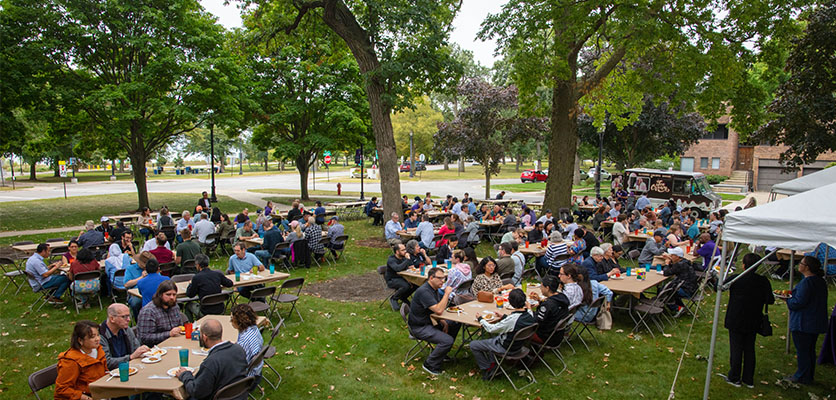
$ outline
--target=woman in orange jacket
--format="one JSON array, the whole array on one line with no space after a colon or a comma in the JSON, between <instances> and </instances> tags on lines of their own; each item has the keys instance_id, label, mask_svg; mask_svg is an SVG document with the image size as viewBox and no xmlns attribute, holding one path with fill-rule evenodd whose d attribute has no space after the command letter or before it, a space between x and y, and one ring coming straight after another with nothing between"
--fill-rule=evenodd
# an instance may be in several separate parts
<instances>
[{"instance_id":1,"label":"woman in orange jacket","mask_svg":"<svg viewBox=\"0 0 836 400\"><path fill-rule=\"evenodd\" d=\"M105 353L100 343L99 325L91 321L83 320L76 323L71 338L71 348L58 355L57 376L55 386L54 399L83 400L92 400L89 389L89 384L104 376L107 371Z\"/></svg>"}]
</instances>

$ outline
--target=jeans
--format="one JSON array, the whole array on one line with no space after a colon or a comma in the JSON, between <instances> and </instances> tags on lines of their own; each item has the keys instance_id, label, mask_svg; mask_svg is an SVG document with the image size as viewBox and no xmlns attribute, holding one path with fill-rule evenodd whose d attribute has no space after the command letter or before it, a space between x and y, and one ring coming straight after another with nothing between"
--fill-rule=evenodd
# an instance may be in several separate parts
<instances>
[{"instance_id":1,"label":"jeans","mask_svg":"<svg viewBox=\"0 0 836 400\"><path fill-rule=\"evenodd\" d=\"M258 250L254 251L255 256L262 262L262 265L269 266L272 257L272 253L270 251L266 250Z\"/></svg>"},{"instance_id":2,"label":"jeans","mask_svg":"<svg viewBox=\"0 0 836 400\"><path fill-rule=\"evenodd\" d=\"M470 349L473 355L477 365L481 370L488 370L494 361L493 353L497 353L501 354L506 352L506 349L500 345L499 336L482 340L475 340L470 343Z\"/></svg>"},{"instance_id":3,"label":"jeans","mask_svg":"<svg viewBox=\"0 0 836 400\"><path fill-rule=\"evenodd\" d=\"M61 298L64 292L69 288L70 282L66 275L53 275L41 285L46 290L55 289L52 296L57 298Z\"/></svg>"},{"instance_id":4,"label":"jeans","mask_svg":"<svg viewBox=\"0 0 836 400\"><path fill-rule=\"evenodd\" d=\"M127 302L132 315L134 319L134 321L138 321L138 314L141 309L142 305L142 299L139 297L128 295Z\"/></svg>"},{"instance_id":5,"label":"jeans","mask_svg":"<svg viewBox=\"0 0 836 400\"><path fill-rule=\"evenodd\" d=\"M153 232L149 229L147 228L141 228L139 231L139 233L143 235L146 241L151 237L152 233Z\"/></svg>"},{"instance_id":6,"label":"jeans","mask_svg":"<svg viewBox=\"0 0 836 400\"><path fill-rule=\"evenodd\" d=\"M398 290L393 294L392 298L398 300L402 302L407 302L409 297L417 288L417 287L411 284L402 278L397 278L387 281L387 287Z\"/></svg>"},{"instance_id":7,"label":"jeans","mask_svg":"<svg viewBox=\"0 0 836 400\"><path fill-rule=\"evenodd\" d=\"M742 381L746 385L754 385L755 355L755 346L756 332L741 332L730 330L729 333L730 357L730 368L727 376L730 382L738 382Z\"/></svg>"},{"instance_id":8,"label":"jeans","mask_svg":"<svg viewBox=\"0 0 836 400\"><path fill-rule=\"evenodd\" d=\"M801 383L808 384L813 382L816 358L817 354L816 344L817 338L819 334L796 331L792 331L792 337L797 353L797 370L793 376Z\"/></svg>"},{"instance_id":9,"label":"jeans","mask_svg":"<svg viewBox=\"0 0 836 400\"><path fill-rule=\"evenodd\" d=\"M460 326L457 322L447 321L449 334L442 331L440 324L436 326L428 325L417 327L410 327L414 337L435 344L436 346L426 360L425 365L434 370L441 370L443 358L447 355L455 341L456 336Z\"/></svg>"}]
</instances>

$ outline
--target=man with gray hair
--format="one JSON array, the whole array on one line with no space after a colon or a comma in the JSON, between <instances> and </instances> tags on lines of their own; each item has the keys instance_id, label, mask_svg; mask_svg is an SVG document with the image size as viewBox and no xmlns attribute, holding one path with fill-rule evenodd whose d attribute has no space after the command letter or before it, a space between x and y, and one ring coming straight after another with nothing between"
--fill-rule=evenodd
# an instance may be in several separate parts
<instances>
[{"instance_id":1,"label":"man with gray hair","mask_svg":"<svg viewBox=\"0 0 836 400\"><path fill-rule=\"evenodd\" d=\"M204 244L212 244L214 241L214 239L207 240L207 236L215 232L215 226L209 219L206 213L201 213L201 219L195 223L194 227L191 232L192 236L196 237L199 243Z\"/></svg>"},{"instance_id":2,"label":"man with gray hair","mask_svg":"<svg viewBox=\"0 0 836 400\"><path fill-rule=\"evenodd\" d=\"M97 230L95 225L92 220L87 220L84 225L85 230L80 233L78 239L79 246L83 248L87 248L104 243L104 237L103 233Z\"/></svg>"},{"instance_id":3,"label":"man with gray hair","mask_svg":"<svg viewBox=\"0 0 836 400\"><path fill-rule=\"evenodd\" d=\"M223 340L223 327L216 319L207 319L200 327L200 343L202 347L209 348L208 355L201 363L196 376L181 366L176 373L177 378L184 384L184 388L191 398L198 399L208 399L225 386L245 378L248 365L245 352L240 345ZM244 394L240 399L246 399L248 395Z\"/></svg>"},{"instance_id":4,"label":"man with gray hair","mask_svg":"<svg viewBox=\"0 0 836 400\"><path fill-rule=\"evenodd\" d=\"M605 281L621 271L617 268L607 269L607 265L603 263L605 251L602 247L596 246L590 250L590 256L583 261L580 266L585 269L590 280L595 280L599 282ZM606 244L611 246L608 242Z\"/></svg>"},{"instance_id":5,"label":"man with gray hair","mask_svg":"<svg viewBox=\"0 0 836 400\"><path fill-rule=\"evenodd\" d=\"M130 326L131 315L128 306L120 303L114 303L109 306L107 310L107 318L101 325L99 330L100 342L105 353L108 369L116 369L120 363L127 362L141 357L146 352L150 349L146 345L141 345Z\"/></svg>"},{"instance_id":6,"label":"man with gray hair","mask_svg":"<svg viewBox=\"0 0 836 400\"><path fill-rule=\"evenodd\" d=\"M190 212L185 209L182 213L182 218L177 222L175 230L176 232L180 232L184 229L188 229L191 231L193 227L193 223ZM183 241L181 236L178 234L176 238L178 243L180 243Z\"/></svg>"},{"instance_id":7,"label":"man with gray hair","mask_svg":"<svg viewBox=\"0 0 836 400\"><path fill-rule=\"evenodd\" d=\"M391 216L391 220L386 223L384 231L386 240L399 239L398 231L399 232L404 230L403 225L399 221L400 215L396 212L392 212Z\"/></svg>"}]
</instances>

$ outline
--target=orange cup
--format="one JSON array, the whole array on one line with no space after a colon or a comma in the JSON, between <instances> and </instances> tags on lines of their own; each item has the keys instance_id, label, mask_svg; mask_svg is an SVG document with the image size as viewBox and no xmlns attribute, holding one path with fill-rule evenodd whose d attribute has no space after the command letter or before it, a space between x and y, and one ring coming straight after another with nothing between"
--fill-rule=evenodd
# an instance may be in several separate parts
<instances>
[{"instance_id":1,"label":"orange cup","mask_svg":"<svg viewBox=\"0 0 836 400\"><path fill-rule=\"evenodd\" d=\"M529 248L529 241L525 241L525 247L528 248Z\"/></svg>"}]
</instances>

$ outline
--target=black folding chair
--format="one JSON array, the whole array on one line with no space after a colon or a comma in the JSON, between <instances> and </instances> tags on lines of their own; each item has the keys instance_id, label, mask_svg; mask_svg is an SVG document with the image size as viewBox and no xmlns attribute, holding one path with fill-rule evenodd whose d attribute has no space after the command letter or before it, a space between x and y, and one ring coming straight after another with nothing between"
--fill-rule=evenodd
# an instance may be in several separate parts
<instances>
[{"instance_id":1,"label":"black folding chair","mask_svg":"<svg viewBox=\"0 0 836 400\"><path fill-rule=\"evenodd\" d=\"M270 339L267 345L268 349L264 357L264 365L268 367L277 377L277 381L275 384L266 377L264 373L266 369L262 369L262 379L267 382L275 390L282 381L282 377L280 374L269 362L270 359L275 356L276 350L272 343L276 336L278 336L281 327L284 321L280 319L278 323L274 325Z\"/></svg>"},{"instance_id":2,"label":"black folding chair","mask_svg":"<svg viewBox=\"0 0 836 400\"><path fill-rule=\"evenodd\" d=\"M273 300L276 304L276 308L280 304L290 303L292 307L288 314L287 318L282 318L283 320L292 316L292 312L295 310L303 323L304 320L300 312L296 306L296 304L299 299L304 282L304 278L295 278L284 281L280 286L278 295L273 296ZM288 293L284 293L285 289L291 291L296 288L296 294ZM277 311L280 317L281 317L281 313Z\"/></svg>"},{"instance_id":3,"label":"black folding chair","mask_svg":"<svg viewBox=\"0 0 836 400\"><path fill-rule=\"evenodd\" d=\"M259 313L265 312L269 321L272 327L272 318L275 307L275 302L274 297L277 287L275 286L265 286L267 287L258 288L253 290L250 295L250 301L247 303L250 305L254 312ZM252 300L260 298L266 299L264 301Z\"/></svg>"},{"instance_id":4,"label":"black folding chair","mask_svg":"<svg viewBox=\"0 0 836 400\"><path fill-rule=\"evenodd\" d=\"M28 378L28 382L33 395L39 400L41 400L37 392L50 386L54 385L57 378L57 363L50 366L30 374Z\"/></svg>"},{"instance_id":5,"label":"black folding chair","mask_svg":"<svg viewBox=\"0 0 836 400\"><path fill-rule=\"evenodd\" d=\"M429 350L431 353L434 348L433 344L425 340L419 339L413 335L408 323L408 315L410 311L410 305L406 303L402 303L400 310L400 314L404 323L406 324L409 339L416 342L406 353L404 360L405 363L421 354L425 350Z\"/></svg>"},{"instance_id":6,"label":"black folding chair","mask_svg":"<svg viewBox=\"0 0 836 400\"><path fill-rule=\"evenodd\" d=\"M194 259L190 259L192 260L183 261L181 266L180 269L180 274L185 275L189 274L194 275L197 271L196 264Z\"/></svg>"},{"instance_id":7,"label":"black folding chair","mask_svg":"<svg viewBox=\"0 0 836 400\"><path fill-rule=\"evenodd\" d=\"M38 308L33 310L36 314L42 308L44 304L48 303L49 297L58 289L51 289L43 288L37 281L32 273L28 271L24 270L24 272L28 280L35 282L36 288L33 289L33 293L34 292L40 296L28 307L31 311L35 305L38 305Z\"/></svg>"},{"instance_id":8,"label":"black folding chair","mask_svg":"<svg viewBox=\"0 0 836 400\"><path fill-rule=\"evenodd\" d=\"M558 376L567 369L567 365L563 356L559 349L560 345L565 342L565 338L562 336L560 341L554 344L551 344L553 338L557 335L561 336L565 335L565 331L570 327L573 321L574 314L569 313L555 325L555 327L548 337L546 338L542 344L531 342L531 346L534 353L534 357L543 363L552 374L554 376ZM555 373L543 356L545 352L550 350L559 359L563 365L563 367L559 373Z\"/></svg>"},{"instance_id":9,"label":"black folding chair","mask_svg":"<svg viewBox=\"0 0 836 400\"><path fill-rule=\"evenodd\" d=\"M226 314L227 305L231 297L229 292L222 292L217 294L207 295L200 299L200 303L201 309L207 306L211 306L220 304L224 304L224 308L221 314L222 315Z\"/></svg>"},{"instance_id":10,"label":"black folding chair","mask_svg":"<svg viewBox=\"0 0 836 400\"><path fill-rule=\"evenodd\" d=\"M291 247L291 242L281 242L276 244L271 255L271 262L278 263L290 274L290 263L287 257L283 251Z\"/></svg>"},{"instance_id":11,"label":"black folding chair","mask_svg":"<svg viewBox=\"0 0 836 400\"><path fill-rule=\"evenodd\" d=\"M25 275L18 266L13 259L6 257L0 257L0 269L2 269L3 274L8 280L1 293L5 293L5 291L11 283L16 287L15 295L17 295L20 290L23 286L16 281L17 276L25 276Z\"/></svg>"},{"instance_id":12,"label":"black folding chair","mask_svg":"<svg viewBox=\"0 0 836 400\"><path fill-rule=\"evenodd\" d=\"M633 332L637 332L643 325L651 334L655 339L655 335L646 320L651 320L662 333L664 333L664 327L660 319L660 315L664 315L667 301L675 292L675 285L666 285L655 298L645 301L641 301L634 305L630 311L631 317L636 324L633 329ZM632 317L634 313L638 319Z\"/></svg>"},{"instance_id":13,"label":"black folding chair","mask_svg":"<svg viewBox=\"0 0 836 400\"><path fill-rule=\"evenodd\" d=\"M181 274L173 275L171 278L172 281L176 283L181 282L188 282L192 280L195 274L191 273L184 273L186 274Z\"/></svg>"},{"instance_id":14,"label":"black folding chair","mask_svg":"<svg viewBox=\"0 0 836 400\"><path fill-rule=\"evenodd\" d=\"M589 326L596 326L596 319L594 318L589 322L583 322L580 320L575 320L575 324L569 337L577 336L589 352L590 350L582 335L584 331L588 332L591 337L595 340L596 344L600 344L599 343L593 332L590 330ZM591 302L582 319L587 320L590 315L594 313L596 318L603 306L606 299L604 296L600 296Z\"/></svg>"},{"instance_id":15,"label":"black folding chair","mask_svg":"<svg viewBox=\"0 0 836 400\"><path fill-rule=\"evenodd\" d=\"M214 395L213 400L236 400L246 396L252 387L255 380L255 376L249 376L223 387Z\"/></svg>"},{"instance_id":16,"label":"black folding chair","mask_svg":"<svg viewBox=\"0 0 836 400\"><path fill-rule=\"evenodd\" d=\"M530 353L530 349L525 346L536 331L538 324L535 323L516 332L508 348L504 353L492 353L496 366L494 372L494 377L496 374L496 370L500 371L508 380L517 391L536 383L536 379L533 374L525 363L521 361L527 357ZM518 388L511 377L503 366L506 361L511 362L516 362L523 367L530 377L530 382ZM512 353L511 350L516 344L521 344L518 350Z\"/></svg>"},{"instance_id":17,"label":"black folding chair","mask_svg":"<svg viewBox=\"0 0 836 400\"><path fill-rule=\"evenodd\" d=\"M387 297L383 299L378 308L382 308L384 305L397 291L396 289L392 289L388 287L388 283L386 281L385 274L388 267L385 265L377 267L377 271L381 278L386 289L391 291Z\"/></svg>"},{"instance_id":18,"label":"black folding chair","mask_svg":"<svg viewBox=\"0 0 836 400\"><path fill-rule=\"evenodd\" d=\"M270 350L271 346L267 345L263 345L261 349L256 356L252 358L248 364L246 372L247 376L260 364L264 361L266 355ZM255 385L249 390L251 391L255 389L259 385ZM264 370L262 365L262 381L263 379L263 372ZM263 398L263 391L262 396Z\"/></svg>"}]
</instances>

